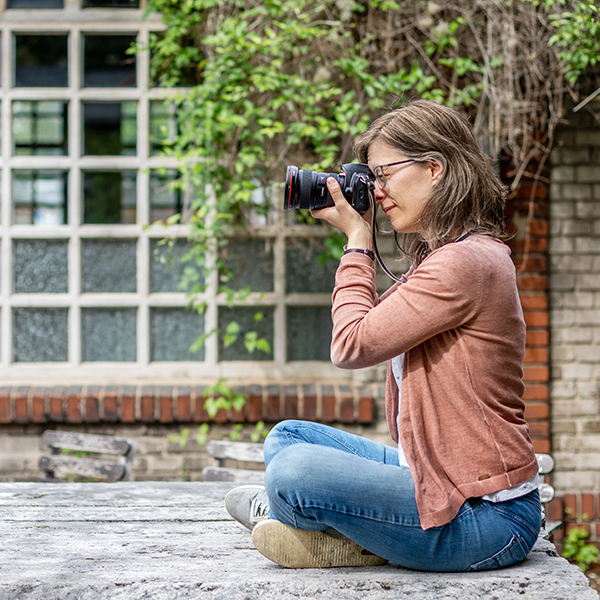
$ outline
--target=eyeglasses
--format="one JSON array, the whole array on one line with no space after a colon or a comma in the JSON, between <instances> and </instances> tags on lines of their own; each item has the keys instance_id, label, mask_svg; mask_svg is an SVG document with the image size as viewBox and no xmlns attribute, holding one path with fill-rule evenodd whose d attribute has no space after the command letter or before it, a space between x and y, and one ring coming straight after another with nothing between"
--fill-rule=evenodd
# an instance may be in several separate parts
<instances>
[{"instance_id":1,"label":"eyeglasses","mask_svg":"<svg viewBox=\"0 0 600 600\"><path fill-rule=\"evenodd\" d=\"M374 175L377 182L380 188L384 189L386 185L386 178L383 169L389 167L411 162L415 162L415 159L410 159L391 163L377 166L373 170Z\"/></svg>"}]
</instances>

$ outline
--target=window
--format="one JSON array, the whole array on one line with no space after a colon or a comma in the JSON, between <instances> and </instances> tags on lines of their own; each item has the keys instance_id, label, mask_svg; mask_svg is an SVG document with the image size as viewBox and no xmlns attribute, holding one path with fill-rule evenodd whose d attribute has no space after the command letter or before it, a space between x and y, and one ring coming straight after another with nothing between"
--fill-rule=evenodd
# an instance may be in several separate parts
<instances>
[{"instance_id":1,"label":"window","mask_svg":"<svg viewBox=\"0 0 600 600\"><path fill-rule=\"evenodd\" d=\"M141 20L140 3L127 0L84 0L77 6L70 5L68 19L46 18L47 12L14 13L4 24L5 40L11 40L10 68L1 73L7 105L0 111L1 151L0 188L6 209L0 213L0 273L11 274L0 281L0 365L6 374L47 382L69 373L84 381L97 382L99 378L177 378L182 382L191 377L283 377L343 377L329 363L330 301L335 263L318 264L324 228L299 225L281 210L278 191L272 197L261 189L255 194L256 205L273 207L252 219L252 234L236 237L209 259L218 260L227 268L220 280L195 266L197 249L186 240L186 225L169 226L167 239L163 225L173 214L187 215L198 190L180 188L178 163L168 152L177 134L177 109L149 79L148 55L128 53L133 41L144 45L159 23ZM191 311L182 278L207 286L198 298L207 310ZM58 0L9 0L8 8L64 8ZM202 336L207 336L205 345L191 352L190 348ZM217 328L230 333L227 340L211 334ZM231 300L232 291L242 291L242 297Z\"/></svg>"}]
</instances>

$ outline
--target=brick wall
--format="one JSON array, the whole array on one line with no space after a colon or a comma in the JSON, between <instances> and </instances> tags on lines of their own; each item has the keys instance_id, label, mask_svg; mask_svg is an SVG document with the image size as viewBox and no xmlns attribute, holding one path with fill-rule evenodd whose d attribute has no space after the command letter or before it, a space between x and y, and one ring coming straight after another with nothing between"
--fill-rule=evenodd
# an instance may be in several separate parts
<instances>
[{"instance_id":1,"label":"brick wall","mask_svg":"<svg viewBox=\"0 0 600 600\"><path fill-rule=\"evenodd\" d=\"M554 504L557 517L567 507L566 519L571 527L577 522L584 524L590 531L593 541L600 545L600 431L599 392L600 362L600 123L593 113L600 113L600 101L596 100L579 113L568 112L568 120L558 133L559 146L551 155L549 277L550 299L552 449L556 464L552 483L561 496Z\"/></svg>"}]
</instances>

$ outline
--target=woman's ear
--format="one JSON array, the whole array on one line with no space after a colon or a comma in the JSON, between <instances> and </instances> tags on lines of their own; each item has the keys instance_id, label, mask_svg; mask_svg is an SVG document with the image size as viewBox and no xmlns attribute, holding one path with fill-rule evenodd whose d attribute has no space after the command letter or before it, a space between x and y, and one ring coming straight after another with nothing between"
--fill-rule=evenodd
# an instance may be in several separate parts
<instances>
[{"instance_id":1,"label":"woman's ear","mask_svg":"<svg viewBox=\"0 0 600 600\"><path fill-rule=\"evenodd\" d=\"M444 170L444 166L440 162L434 161L429 161L429 168L431 176L432 184L436 184L440 180Z\"/></svg>"}]
</instances>

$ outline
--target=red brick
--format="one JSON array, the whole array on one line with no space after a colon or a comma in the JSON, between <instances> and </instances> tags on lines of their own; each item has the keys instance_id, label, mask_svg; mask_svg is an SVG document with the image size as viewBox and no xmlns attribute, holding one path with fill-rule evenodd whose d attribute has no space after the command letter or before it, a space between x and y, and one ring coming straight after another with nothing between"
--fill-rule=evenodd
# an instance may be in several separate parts
<instances>
[{"instance_id":1,"label":"red brick","mask_svg":"<svg viewBox=\"0 0 600 600\"><path fill-rule=\"evenodd\" d=\"M343 397L340 402L340 421L344 423L352 423L354 420L354 402L352 397Z\"/></svg>"},{"instance_id":2,"label":"red brick","mask_svg":"<svg viewBox=\"0 0 600 600\"><path fill-rule=\"evenodd\" d=\"M546 185L542 183L538 183L537 185L533 184L522 184L515 191L515 199L529 200L534 199L542 200L547 198L548 194L548 190ZM533 221L529 223L531 225L539 221Z\"/></svg>"},{"instance_id":3,"label":"red brick","mask_svg":"<svg viewBox=\"0 0 600 600\"><path fill-rule=\"evenodd\" d=\"M591 529L590 524L584 523L571 523L566 525L566 532L568 533L572 530L576 528L582 528L588 532L589 535L591 533Z\"/></svg>"},{"instance_id":4,"label":"red brick","mask_svg":"<svg viewBox=\"0 0 600 600\"><path fill-rule=\"evenodd\" d=\"M542 256L532 256L528 253L526 257L517 255L514 260L515 265L520 273L539 273L543 274L547 272L547 259Z\"/></svg>"},{"instance_id":5,"label":"red brick","mask_svg":"<svg viewBox=\"0 0 600 600\"><path fill-rule=\"evenodd\" d=\"M207 411L205 410L204 405L206 401L206 397L202 394L196 395L196 404L195 408L194 421L203 423L208 422L210 418Z\"/></svg>"},{"instance_id":6,"label":"red brick","mask_svg":"<svg viewBox=\"0 0 600 600\"><path fill-rule=\"evenodd\" d=\"M109 422L114 422L118 421L118 415L117 394L112 392L108 393L105 393L103 400L104 404L104 421Z\"/></svg>"},{"instance_id":7,"label":"red brick","mask_svg":"<svg viewBox=\"0 0 600 600\"><path fill-rule=\"evenodd\" d=\"M163 396L159 398L159 419L161 423L168 423L173 422L173 402L171 397Z\"/></svg>"},{"instance_id":8,"label":"red brick","mask_svg":"<svg viewBox=\"0 0 600 600\"><path fill-rule=\"evenodd\" d=\"M547 348L526 348L524 359L524 363L547 363L549 358L549 352Z\"/></svg>"},{"instance_id":9,"label":"red brick","mask_svg":"<svg viewBox=\"0 0 600 600\"><path fill-rule=\"evenodd\" d=\"M549 421L535 421L529 423L530 434L532 438L540 440L544 440L549 439Z\"/></svg>"},{"instance_id":10,"label":"red brick","mask_svg":"<svg viewBox=\"0 0 600 600\"><path fill-rule=\"evenodd\" d=\"M527 347L538 346L547 346L549 342L549 334L547 330L532 330L528 329L526 333L526 343Z\"/></svg>"},{"instance_id":11,"label":"red brick","mask_svg":"<svg viewBox=\"0 0 600 600\"><path fill-rule=\"evenodd\" d=\"M532 220L529 224L530 234L536 236L547 236L549 232L549 225L547 220Z\"/></svg>"},{"instance_id":12,"label":"red brick","mask_svg":"<svg viewBox=\"0 0 600 600\"><path fill-rule=\"evenodd\" d=\"M141 397L141 422L154 422L154 397L147 395Z\"/></svg>"},{"instance_id":13,"label":"red brick","mask_svg":"<svg viewBox=\"0 0 600 600\"><path fill-rule=\"evenodd\" d=\"M563 502L561 497L555 497L554 499L545 505L546 517L547 521L564 521L564 511Z\"/></svg>"},{"instance_id":14,"label":"red brick","mask_svg":"<svg viewBox=\"0 0 600 600\"><path fill-rule=\"evenodd\" d=\"M216 423L225 423L228 421L228 417L227 412L224 408L220 408L215 415L212 420Z\"/></svg>"},{"instance_id":15,"label":"red brick","mask_svg":"<svg viewBox=\"0 0 600 600\"><path fill-rule=\"evenodd\" d=\"M518 277L518 286L520 290L531 291L535 290L538 291L545 291L548 286L548 277L544 275L531 275L525 274Z\"/></svg>"},{"instance_id":16,"label":"red brick","mask_svg":"<svg viewBox=\"0 0 600 600\"><path fill-rule=\"evenodd\" d=\"M547 401L549 398L549 393L548 386L543 384L528 384L526 386L523 398L526 401Z\"/></svg>"},{"instance_id":17,"label":"red brick","mask_svg":"<svg viewBox=\"0 0 600 600\"><path fill-rule=\"evenodd\" d=\"M262 420L262 396L253 395L248 398L247 404L248 406L248 421L255 423Z\"/></svg>"},{"instance_id":18,"label":"red brick","mask_svg":"<svg viewBox=\"0 0 600 600\"><path fill-rule=\"evenodd\" d=\"M536 453L550 453L550 442L549 440L545 440L533 439L532 441L534 449Z\"/></svg>"},{"instance_id":19,"label":"red brick","mask_svg":"<svg viewBox=\"0 0 600 600\"><path fill-rule=\"evenodd\" d=\"M267 419L270 421L280 421L280 397L275 395L269 395L267 398Z\"/></svg>"},{"instance_id":20,"label":"red brick","mask_svg":"<svg viewBox=\"0 0 600 600\"><path fill-rule=\"evenodd\" d=\"M523 294L520 296L521 304L524 310L543 310L548 308L548 299L546 295L537 295Z\"/></svg>"},{"instance_id":21,"label":"red brick","mask_svg":"<svg viewBox=\"0 0 600 600\"><path fill-rule=\"evenodd\" d=\"M524 381L529 382L547 382L549 378L549 370L547 366L532 366L524 365Z\"/></svg>"},{"instance_id":22,"label":"red brick","mask_svg":"<svg viewBox=\"0 0 600 600\"><path fill-rule=\"evenodd\" d=\"M76 423L81 423L81 397L78 393L77 395L69 396L67 399L66 418L67 422Z\"/></svg>"},{"instance_id":23,"label":"red brick","mask_svg":"<svg viewBox=\"0 0 600 600\"><path fill-rule=\"evenodd\" d=\"M578 514L577 500L577 496L574 494L564 494L563 497L564 509L565 519L569 521L570 520L575 520Z\"/></svg>"},{"instance_id":24,"label":"red brick","mask_svg":"<svg viewBox=\"0 0 600 600\"><path fill-rule=\"evenodd\" d=\"M322 397L322 410L321 421L326 422L331 422L335 421L335 412L336 400L334 396L327 395Z\"/></svg>"},{"instance_id":25,"label":"red brick","mask_svg":"<svg viewBox=\"0 0 600 600\"><path fill-rule=\"evenodd\" d=\"M548 249L548 245L547 238L543 237L535 237L529 239L528 251L531 253L545 253ZM517 250L520 255L525 251L525 240L518 240L517 245Z\"/></svg>"},{"instance_id":26,"label":"red brick","mask_svg":"<svg viewBox=\"0 0 600 600\"><path fill-rule=\"evenodd\" d=\"M27 396L19 396L15 398L15 423L29 423L29 416L27 413Z\"/></svg>"},{"instance_id":27,"label":"red brick","mask_svg":"<svg viewBox=\"0 0 600 600\"><path fill-rule=\"evenodd\" d=\"M122 422L125 423L131 423L135 422L135 397L132 395L124 395L121 400Z\"/></svg>"},{"instance_id":28,"label":"red brick","mask_svg":"<svg viewBox=\"0 0 600 600\"><path fill-rule=\"evenodd\" d=\"M524 312L524 317L525 323L527 327L547 327L549 323L549 316L548 312L544 311L534 312L529 312Z\"/></svg>"},{"instance_id":29,"label":"red brick","mask_svg":"<svg viewBox=\"0 0 600 600\"><path fill-rule=\"evenodd\" d=\"M363 397L359 400L358 413L358 423L373 423L373 401L372 397Z\"/></svg>"},{"instance_id":30,"label":"red brick","mask_svg":"<svg viewBox=\"0 0 600 600\"><path fill-rule=\"evenodd\" d=\"M232 407L229 412L229 420L234 423L242 423L246 421L244 410L238 410Z\"/></svg>"},{"instance_id":31,"label":"red brick","mask_svg":"<svg viewBox=\"0 0 600 600\"><path fill-rule=\"evenodd\" d=\"M583 519L584 514L587 518L586 520L592 521L596 519L595 506L596 495L583 493L581 499L581 514Z\"/></svg>"},{"instance_id":32,"label":"red brick","mask_svg":"<svg viewBox=\"0 0 600 600\"><path fill-rule=\"evenodd\" d=\"M526 402L525 407L525 413L524 415L526 420L545 419L549 418L549 403L531 402Z\"/></svg>"},{"instance_id":33,"label":"red brick","mask_svg":"<svg viewBox=\"0 0 600 600\"><path fill-rule=\"evenodd\" d=\"M64 420L63 409L63 399L62 394L56 393L52 393L50 400L50 420L54 422L61 422Z\"/></svg>"},{"instance_id":34,"label":"red brick","mask_svg":"<svg viewBox=\"0 0 600 600\"><path fill-rule=\"evenodd\" d=\"M45 401L45 393L40 392L36 393L34 392L32 399L31 408L32 412L31 417L32 422L37 423L41 423L46 422Z\"/></svg>"},{"instance_id":35,"label":"red brick","mask_svg":"<svg viewBox=\"0 0 600 600\"><path fill-rule=\"evenodd\" d=\"M315 421L317 417L316 412L317 400L316 396L304 396L304 408L303 415L299 415L302 419L310 421Z\"/></svg>"},{"instance_id":36,"label":"red brick","mask_svg":"<svg viewBox=\"0 0 600 600\"><path fill-rule=\"evenodd\" d=\"M0 423L11 423L11 417L10 398L8 394L4 394L0 396Z\"/></svg>"},{"instance_id":37,"label":"red brick","mask_svg":"<svg viewBox=\"0 0 600 600\"><path fill-rule=\"evenodd\" d=\"M186 396L178 396L177 401L177 407L178 421L183 422L189 422L191 419L191 401L190 396L184 395Z\"/></svg>"},{"instance_id":38,"label":"red brick","mask_svg":"<svg viewBox=\"0 0 600 600\"><path fill-rule=\"evenodd\" d=\"M86 422L91 423L96 423L100 421L99 414L99 403L98 399L94 396L88 396L85 401L86 409L85 413L86 415Z\"/></svg>"},{"instance_id":39,"label":"red brick","mask_svg":"<svg viewBox=\"0 0 600 600\"><path fill-rule=\"evenodd\" d=\"M596 526L596 538L600 538L600 523L597 523Z\"/></svg>"},{"instance_id":40,"label":"red brick","mask_svg":"<svg viewBox=\"0 0 600 600\"><path fill-rule=\"evenodd\" d=\"M286 394L284 402L284 419L294 419L298 418L298 400L297 396L289 395Z\"/></svg>"}]
</instances>

